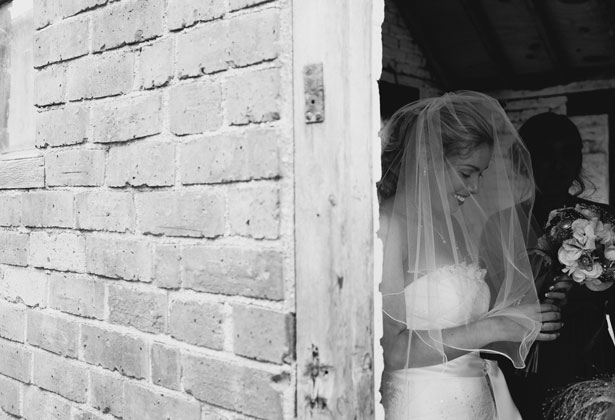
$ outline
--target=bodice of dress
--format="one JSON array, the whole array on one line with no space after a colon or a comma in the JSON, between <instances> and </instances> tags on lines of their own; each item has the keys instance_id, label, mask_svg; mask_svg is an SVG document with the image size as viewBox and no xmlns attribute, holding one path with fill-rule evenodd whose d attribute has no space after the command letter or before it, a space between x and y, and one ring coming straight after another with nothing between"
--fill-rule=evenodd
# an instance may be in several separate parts
<instances>
[{"instance_id":1,"label":"bodice of dress","mask_svg":"<svg viewBox=\"0 0 615 420\"><path fill-rule=\"evenodd\" d=\"M407 322L410 327L417 330L444 329L463 325L476 320L489 310L490 294L489 288L484 280L486 271L475 264L464 264L445 265L415 280L406 287L405 292Z\"/></svg>"}]
</instances>

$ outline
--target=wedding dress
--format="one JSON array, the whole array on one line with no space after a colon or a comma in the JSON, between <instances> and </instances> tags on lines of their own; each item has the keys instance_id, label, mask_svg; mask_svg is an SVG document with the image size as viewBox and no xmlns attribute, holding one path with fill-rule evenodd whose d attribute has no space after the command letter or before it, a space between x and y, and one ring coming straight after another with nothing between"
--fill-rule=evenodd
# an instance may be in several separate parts
<instances>
[{"instance_id":1,"label":"wedding dress","mask_svg":"<svg viewBox=\"0 0 615 420\"><path fill-rule=\"evenodd\" d=\"M494 361L482 359L476 351L441 364L426 367L403 369L385 373L383 380L384 405L387 420L495 420L512 420L521 418L510 396L501 372ZM472 264L457 264L440 268L416 280L405 289L407 302L425 302L407 310L408 323L419 329L427 330L451 328L471 322L486 314L489 308L490 296L489 288L484 280L485 271ZM428 307L429 293L433 294L434 285L439 292L437 305L431 302L430 307L438 307L439 314L434 314L432 309Z\"/></svg>"}]
</instances>

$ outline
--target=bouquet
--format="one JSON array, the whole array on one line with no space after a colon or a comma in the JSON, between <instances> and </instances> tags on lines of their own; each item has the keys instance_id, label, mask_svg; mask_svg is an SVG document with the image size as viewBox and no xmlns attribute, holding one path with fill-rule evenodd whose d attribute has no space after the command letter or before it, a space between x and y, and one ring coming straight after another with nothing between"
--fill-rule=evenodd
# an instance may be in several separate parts
<instances>
[{"instance_id":1,"label":"bouquet","mask_svg":"<svg viewBox=\"0 0 615 420\"><path fill-rule=\"evenodd\" d=\"M615 280L615 217L596 205L584 204L578 204L574 207L566 207L554 210L550 213L545 228L545 233L538 240L536 247L528 251L536 280L536 288L540 296L544 296L546 286L553 282L554 274L558 272L567 274L577 283L581 284L593 291L603 291L612 286ZM524 374L529 372L536 373L538 366L539 342L535 342L530 352Z\"/></svg>"}]
</instances>

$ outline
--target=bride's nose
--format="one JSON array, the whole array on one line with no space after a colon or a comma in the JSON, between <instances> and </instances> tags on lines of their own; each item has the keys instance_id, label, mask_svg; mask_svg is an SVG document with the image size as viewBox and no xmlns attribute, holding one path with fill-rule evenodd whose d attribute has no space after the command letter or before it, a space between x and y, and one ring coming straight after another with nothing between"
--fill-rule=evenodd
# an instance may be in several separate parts
<instances>
[{"instance_id":1,"label":"bride's nose","mask_svg":"<svg viewBox=\"0 0 615 420\"><path fill-rule=\"evenodd\" d=\"M474 177L474 176L469 179L467 184L466 185L467 191L471 194L477 194L479 189L479 178L478 176Z\"/></svg>"}]
</instances>

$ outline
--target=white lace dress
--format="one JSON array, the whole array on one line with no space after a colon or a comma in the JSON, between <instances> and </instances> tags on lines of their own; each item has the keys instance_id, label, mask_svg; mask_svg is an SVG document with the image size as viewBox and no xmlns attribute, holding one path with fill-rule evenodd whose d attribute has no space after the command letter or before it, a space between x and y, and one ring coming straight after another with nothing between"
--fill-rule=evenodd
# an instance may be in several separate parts
<instances>
[{"instance_id":1,"label":"white lace dress","mask_svg":"<svg viewBox=\"0 0 615 420\"><path fill-rule=\"evenodd\" d=\"M383 380L383 401L387 420L495 420L509 420L521 418L511 398L502 374L495 362L483 360L478 353L470 353L446 363L427 367L406 369L385 373ZM413 308L407 308L407 318L413 317L408 323L421 330L451 328L476 319L488 311L490 296L488 287L484 280L485 272L474 265L461 264L443 267L413 282L405 290L408 302L416 302ZM430 303L429 312L426 304L422 308L420 302L427 302L427 291L433 291L434 286L438 288L439 304Z\"/></svg>"}]
</instances>

